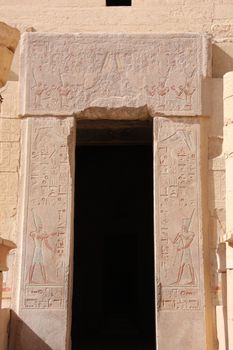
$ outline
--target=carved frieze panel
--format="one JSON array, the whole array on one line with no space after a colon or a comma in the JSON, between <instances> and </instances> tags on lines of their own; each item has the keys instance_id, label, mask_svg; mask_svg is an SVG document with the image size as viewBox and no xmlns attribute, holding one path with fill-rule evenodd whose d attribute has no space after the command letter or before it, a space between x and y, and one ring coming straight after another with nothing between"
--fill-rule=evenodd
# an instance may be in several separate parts
<instances>
[{"instance_id":1,"label":"carved frieze panel","mask_svg":"<svg viewBox=\"0 0 233 350\"><path fill-rule=\"evenodd\" d=\"M156 246L157 311L157 324L159 335L159 348L173 349L175 344L165 345L162 340L165 330L165 323L171 327L175 327L173 314L180 319L181 325L191 322L193 313L197 313L199 320L194 327L204 327L205 322L204 315L203 282L204 284L203 266L202 221L200 170L200 121L195 118L155 118L154 128L155 144L155 216L156 234L155 238ZM195 349L203 349L204 335L200 340L200 345L195 342ZM178 336L175 339L176 344L175 348L183 349ZM192 331L192 323L190 323L189 332Z\"/></svg>"},{"instance_id":2,"label":"carved frieze panel","mask_svg":"<svg viewBox=\"0 0 233 350\"><path fill-rule=\"evenodd\" d=\"M116 108L121 107L138 107L147 105L152 116L158 113L165 115L203 115L202 97L203 93L203 82L208 73L208 40L206 36L199 34L172 34L166 35L152 34L56 34L25 33L21 45L21 60L20 115L71 115L92 107Z\"/></svg>"}]
</instances>

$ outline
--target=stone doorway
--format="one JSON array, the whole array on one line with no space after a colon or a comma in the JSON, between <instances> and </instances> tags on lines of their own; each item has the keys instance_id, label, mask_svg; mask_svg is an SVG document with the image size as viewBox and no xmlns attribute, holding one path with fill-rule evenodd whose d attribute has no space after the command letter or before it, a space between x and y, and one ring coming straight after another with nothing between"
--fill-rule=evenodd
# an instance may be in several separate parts
<instances>
[{"instance_id":1,"label":"stone doorway","mask_svg":"<svg viewBox=\"0 0 233 350\"><path fill-rule=\"evenodd\" d=\"M206 348L207 320L207 310L209 303L205 289L208 284L204 272L204 254L207 250L206 219L207 202L201 193L206 193L205 178L207 160L204 116L208 115L208 105L206 96L207 78L211 76L210 39L205 35L194 33L164 34L85 33L71 34L24 33L21 44L20 105L19 114L22 118L22 139L19 203L20 211L17 220L18 235L15 280L15 304L14 309L24 324L16 330L18 347L26 350L34 342L26 335L26 329L30 329L47 346L54 350L70 350L73 267L73 231L75 140L76 120L117 120L119 124L124 120L153 120L154 170L154 195L156 283L153 302L156 306L157 348L169 350L187 347L197 350ZM182 237L189 229L191 238L188 247L182 243ZM34 252L39 239L45 241L38 257ZM42 265L45 272L44 276L36 270L35 264ZM110 135L105 133L104 143L113 138L115 132ZM184 261L180 246L190 258ZM45 247L47 239L52 250ZM125 134L131 135L129 128ZM28 277L33 270L33 278Z\"/></svg>"},{"instance_id":2,"label":"stone doorway","mask_svg":"<svg viewBox=\"0 0 233 350\"><path fill-rule=\"evenodd\" d=\"M116 350L120 349L155 350L154 270L153 213L153 169L152 126L149 122L99 122L79 123L77 130L76 169L75 220L74 251L74 278L73 301L72 336L73 350L94 350L101 349Z\"/></svg>"}]
</instances>

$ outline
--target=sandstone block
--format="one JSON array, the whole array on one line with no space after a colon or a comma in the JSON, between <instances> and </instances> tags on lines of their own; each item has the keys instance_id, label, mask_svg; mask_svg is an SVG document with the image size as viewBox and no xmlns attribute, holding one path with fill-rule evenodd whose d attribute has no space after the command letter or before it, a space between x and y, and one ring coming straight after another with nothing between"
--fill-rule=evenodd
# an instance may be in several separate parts
<instances>
[{"instance_id":1,"label":"sandstone block","mask_svg":"<svg viewBox=\"0 0 233 350\"><path fill-rule=\"evenodd\" d=\"M1 94L3 98L3 103L1 104L0 111L0 117L1 119L5 118L7 119L12 118L17 118L18 114L18 103L19 85L18 81L8 81L4 87L1 92ZM16 126L17 122L15 122ZM12 67L14 64L13 62ZM8 124L11 125L11 123Z\"/></svg>"},{"instance_id":2,"label":"sandstone block","mask_svg":"<svg viewBox=\"0 0 233 350\"><path fill-rule=\"evenodd\" d=\"M151 115L200 115L204 114L203 97L203 83L209 72L209 60L208 37L198 34L170 34L166 35L154 34L53 34L25 33L23 37L21 49L20 106L20 115L70 115L81 112L90 107L97 107L109 109L123 107L135 108L147 105Z\"/></svg>"},{"instance_id":3,"label":"sandstone block","mask_svg":"<svg viewBox=\"0 0 233 350\"><path fill-rule=\"evenodd\" d=\"M17 200L18 192L18 174L15 172L8 172L2 171L4 172L0 172L0 205L4 206L4 205L12 203L15 204Z\"/></svg>"},{"instance_id":4,"label":"sandstone block","mask_svg":"<svg viewBox=\"0 0 233 350\"><path fill-rule=\"evenodd\" d=\"M13 52L11 51L6 47L0 46L0 87L4 86L7 80L9 73L13 57Z\"/></svg>"},{"instance_id":5,"label":"sandstone block","mask_svg":"<svg viewBox=\"0 0 233 350\"><path fill-rule=\"evenodd\" d=\"M6 23L0 22L0 46L4 46L7 47L10 51L14 52L18 44L20 38L20 34L19 30L8 25Z\"/></svg>"},{"instance_id":6,"label":"sandstone block","mask_svg":"<svg viewBox=\"0 0 233 350\"><path fill-rule=\"evenodd\" d=\"M9 172L18 172L19 162L20 146L19 142L0 142L0 150L1 154L0 163L0 177L4 176L6 177L6 173ZM4 188L3 187L3 191L4 192L0 193L0 199L7 189L8 188ZM7 178L2 182L4 183L10 179L8 178ZM18 174L10 174L15 177ZM17 190L15 187L14 190L16 190L16 194L17 194ZM0 184L1 188L2 184Z\"/></svg>"},{"instance_id":7,"label":"sandstone block","mask_svg":"<svg viewBox=\"0 0 233 350\"><path fill-rule=\"evenodd\" d=\"M9 200L13 198L12 194L10 199L9 197L5 198L5 200L0 202L0 234L3 238L11 240L15 242L16 240L16 234L15 230L16 222L17 200L17 194L13 193L13 191L17 191L19 189L17 188L12 188L12 193L15 197L15 200Z\"/></svg>"},{"instance_id":8,"label":"sandstone block","mask_svg":"<svg viewBox=\"0 0 233 350\"><path fill-rule=\"evenodd\" d=\"M20 132L21 120L17 119L5 119L0 118L0 142L19 142L20 138Z\"/></svg>"},{"instance_id":9,"label":"sandstone block","mask_svg":"<svg viewBox=\"0 0 233 350\"><path fill-rule=\"evenodd\" d=\"M219 137L223 137L223 79L217 78L210 79L210 81L208 86L211 96L211 111L209 125L209 136Z\"/></svg>"}]
</instances>

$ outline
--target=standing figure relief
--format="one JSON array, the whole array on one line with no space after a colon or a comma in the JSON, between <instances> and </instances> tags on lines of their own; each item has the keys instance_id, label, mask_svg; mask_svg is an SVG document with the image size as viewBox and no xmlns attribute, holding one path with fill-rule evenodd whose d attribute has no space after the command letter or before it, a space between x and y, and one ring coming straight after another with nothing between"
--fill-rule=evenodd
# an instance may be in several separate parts
<instances>
[{"instance_id":1,"label":"standing figure relief","mask_svg":"<svg viewBox=\"0 0 233 350\"><path fill-rule=\"evenodd\" d=\"M176 281L171 284L179 285L181 282L184 273L184 269L187 268L190 279L191 280L185 284L190 285L194 285L195 283L195 274L192 259L191 246L195 236L195 233L190 231L190 227L194 211L193 212L191 218L184 218L182 221L182 226L181 230L176 236L173 242L174 245L176 249L176 254L175 259L179 259L179 267Z\"/></svg>"},{"instance_id":2,"label":"standing figure relief","mask_svg":"<svg viewBox=\"0 0 233 350\"><path fill-rule=\"evenodd\" d=\"M46 248L50 250L54 254L55 250L50 244L48 240L51 237L57 235L57 232L53 232L49 234L44 231L41 219L34 209L32 209L32 213L34 224L37 230L30 232L30 237L33 239L34 243L34 250L31 264L29 270L29 283L31 284L38 283L33 278L35 274L35 269L37 265L38 267L44 284L48 284L44 259L44 249ZM38 275L38 270L37 273Z\"/></svg>"}]
</instances>

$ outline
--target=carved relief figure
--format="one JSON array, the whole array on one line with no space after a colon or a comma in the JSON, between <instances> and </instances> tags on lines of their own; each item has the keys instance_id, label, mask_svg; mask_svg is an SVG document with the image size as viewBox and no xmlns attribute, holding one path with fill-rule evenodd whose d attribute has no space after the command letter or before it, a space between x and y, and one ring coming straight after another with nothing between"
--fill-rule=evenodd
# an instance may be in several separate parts
<instances>
[{"instance_id":1,"label":"carved relief figure","mask_svg":"<svg viewBox=\"0 0 233 350\"><path fill-rule=\"evenodd\" d=\"M57 234L58 233L54 233L48 234L44 232L42 223L40 217L36 214L34 210L32 208L32 213L34 222L36 229L36 231L31 232L30 235L34 242L34 251L32 261L29 272L29 282L30 284L35 283L37 282L33 281L33 276L35 271L35 267L38 266L40 269L41 274L43 281L46 285L47 281L45 266L44 264L43 251L45 245L50 251L54 252L54 250L50 245L48 241L49 237Z\"/></svg>"},{"instance_id":2,"label":"carved relief figure","mask_svg":"<svg viewBox=\"0 0 233 350\"><path fill-rule=\"evenodd\" d=\"M41 103L42 101L42 94L46 91L46 87L42 82L38 82L35 87L34 85L33 87L35 96L34 103L35 108L42 107Z\"/></svg>"},{"instance_id":3,"label":"carved relief figure","mask_svg":"<svg viewBox=\"0 0 233 350\"><path fill-rule=\"evenodd\" d=\"M190 77L186 77L185 82L183 85L179 85L178 89L177 87L176 89L175 85L171 86L171 89L175 91L176 95L176 98L180 99L184 98L181 96L184 96L185 102L184 110L191 110L192 106L192 97L196 89L193 85L192 87L192 81L195 70L194 70L191 75Z\"/></svg>"},{"instance_id":4,"label":"carved relief figure","mask_svg":"<svg viewBox=\"0 0 233 350\"><path fill-rule=\"evenodd\" d=\"M177 278L175 282L172 284L176 284L179 285L183 276L185 268L187 268L189 272L190 280L187 284L190 285L194 285L195 283L195 274L192 259L191 249L191 245L195 236L194 232L189 231L189 229L191 222L192 218L192 216L190 220L189 218L184 218L182 221L182 229L176 236L173 242L173 243L176 247L177 251L177 255L175 256L179 258L179 266Z\"/></svg>"},{"instance_id":5,"label":"carved relief figure","mask_svg":"<svg viewBox=\"0 0 233 350\"><path fill-rule=\"evenodd\" d=\"M71 90L68 83L67 82L64 84L65 85L58 88L61 99L61 106L63 107L67 107L69 106L68 97L69 93L70 95Z\"/></svg>"},{"instance_id":6,"label":"carved relief figure","mask_svg":"<svg viewBox=\"0 0 233 350\"><path fill-rule=\"evenodd\" d=\"M186 110L191 110L192 100L192 96L194 93L196 89L196 88L191 86L191 82L187 79L185 84L184 91L186 101L186 105L184 106L188 109Z\"/></svg>"},{"instance_id":7,"label":"carved relief figure","mask_svg":"<svg viewBox=\"0 0 233 350\"><path fill-rule=\"evenodd\" d=\"M166 85L166 80L160 80L158 84L158 87L156 88L159 98L159 104L158 108L163 109L165 109L166 97L167 93L169 92L169 88Z\"/></svg>"}]
</instances>

